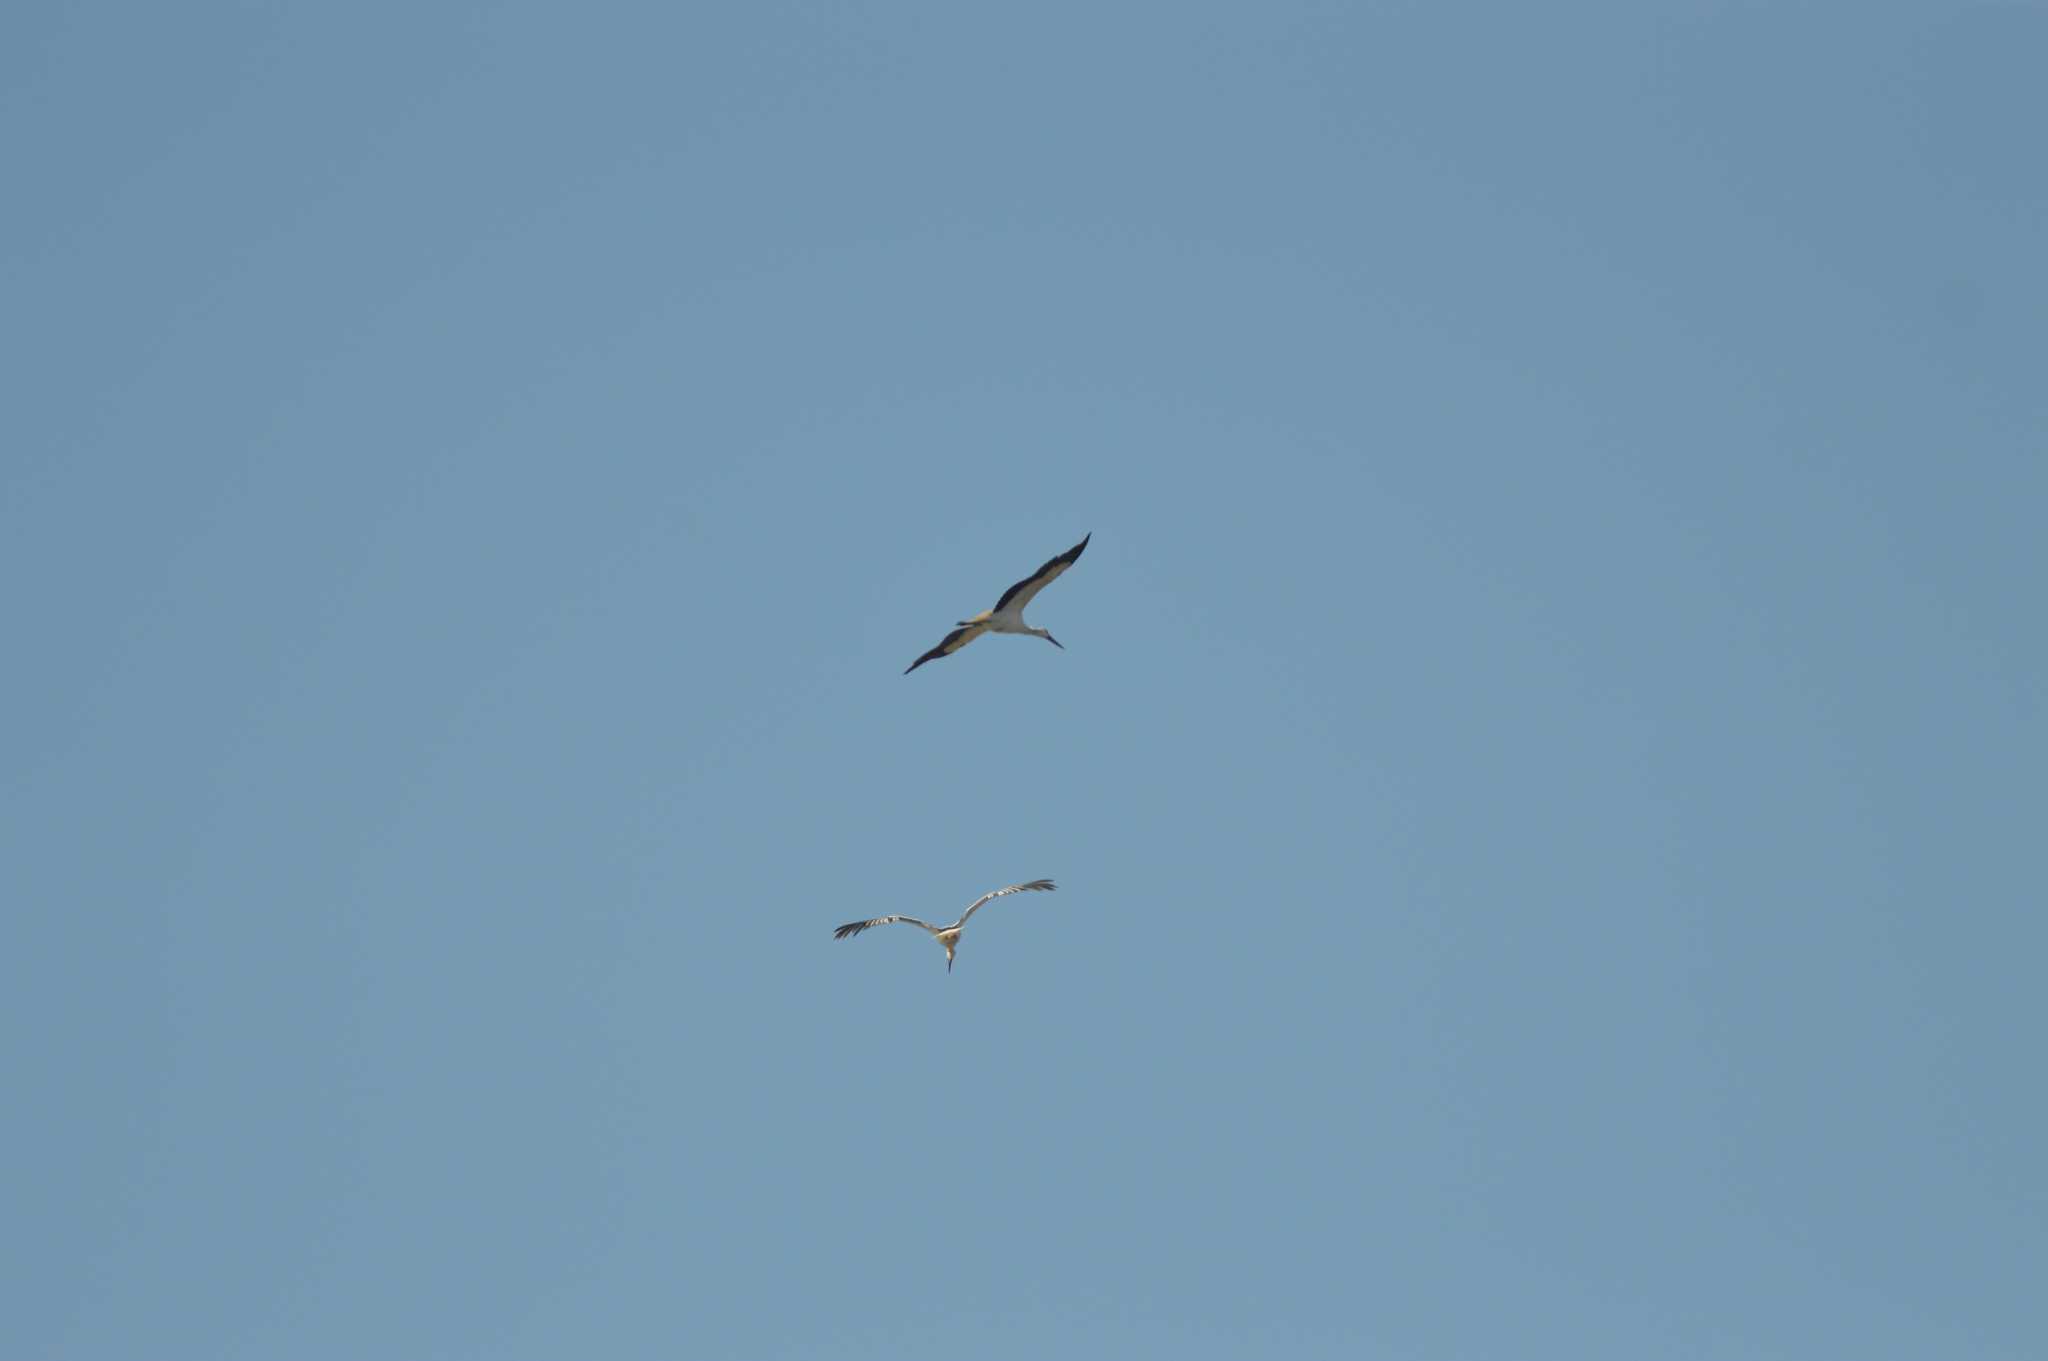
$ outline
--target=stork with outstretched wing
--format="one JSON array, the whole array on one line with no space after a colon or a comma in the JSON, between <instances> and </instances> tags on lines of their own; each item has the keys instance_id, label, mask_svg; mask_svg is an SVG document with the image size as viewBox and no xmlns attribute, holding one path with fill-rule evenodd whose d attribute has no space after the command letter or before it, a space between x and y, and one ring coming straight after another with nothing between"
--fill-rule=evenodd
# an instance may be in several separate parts
<instances>
[{"instance_id":1,"label":"stork with outstretched wing","mask_svg":"<svg viewBox=\"0 0 2048 1361\"><path fill-rule=\"evenodd\" d=\"M957 920L944 926L937 926L916 918L904 915L889 915L867 920L848 923L834 930L834 939L847 939L871 928L887 924L902 923L913 925L933 935L946 951L948 973L952 968L956 946L963 927L979 908L995 898L1024 891L1054 891L1056 885L1049 879L1039 879L1000 888L983 895L968 907Z\"/></svg>"},{"instance_id":2,"label":"stork with outstretched wing","mask_svg":"<svg viewBox=\"0 0 2048 1361\"><path fill-rule=\"evenodd\" d=\"M935 646L907 667L905 674L934 659L949 656L987 632L1033 635L1064 649L1047 629L1032 627L1023 620L1023 611L1041 590L1060 575L1080 557L1092 536L1092 532L1073 548L1049 560L1030 576L1014 584L1003 593L994 608L958 622L958 626Z\"/></svg>"}]
</instances>

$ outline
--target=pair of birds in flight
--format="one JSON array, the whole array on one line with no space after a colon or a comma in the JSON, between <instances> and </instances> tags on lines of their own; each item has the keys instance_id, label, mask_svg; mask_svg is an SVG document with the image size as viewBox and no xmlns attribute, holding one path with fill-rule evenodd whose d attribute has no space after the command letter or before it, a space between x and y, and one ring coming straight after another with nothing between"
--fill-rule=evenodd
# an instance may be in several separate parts
<instances>
[{"instance_id":1,"label":"pair of birds in flight","mask_svg":"<svg viewBox=\"0 0 2048 1361\"><path fill-rule=\"evenodd\" d=\"M1036 572L1012 585L1000 596L994 608L962 621L936 645L906 668L906 675L927 662L951 655L987 632L1038 636L1064 650L1048 630L1031 626L1023 618L1023 611L1041 590L1080 558L1093 533L1069 550L1047 561ZM948 973L952 968L957 944L963 927L979 908L995 898L1026 891L1054 891L1056 886L1050 879L1038 879L993 890L974 901L956 920L941 927L908 915L894 914L845 924L835 929L834 939L849 939L873 927L898 923L913 925L931 934L946 951Z\"/></svg>"}]
</instances>

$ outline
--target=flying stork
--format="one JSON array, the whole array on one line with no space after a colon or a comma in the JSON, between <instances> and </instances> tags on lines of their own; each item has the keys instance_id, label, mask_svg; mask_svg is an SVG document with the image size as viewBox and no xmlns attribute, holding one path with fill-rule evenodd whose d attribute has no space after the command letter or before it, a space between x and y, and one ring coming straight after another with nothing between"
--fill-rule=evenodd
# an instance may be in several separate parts
<instances>
[{"instance_id":1,"label":"flying stork","mask_svg":"<svg viewBox=\"0 0 2048 1361\"><path fill-rule=\"evenodd\" d=\"M1046 629L1030 626L1023 620L1023 611L1040 591L1076 561L1092 537L1092 532L1073 548L1049 560L1030 576L1014 584L1004 592L993 609L962 621L933 648L906 668L905 675L929 661L951 655L986 632L1027 634L1042 638L1064 649Z\"/></svg>"},{"instance_id":2,"label":"flying stork","mask_svg":"<svg viewBox=\"0 0 2048 1361\"><path fill-rule=\"evenodd\" d=\"M889 915L867 920L848 923L835 929L834 939L847 939L873 927L895 923L904 923L916 926L933 935L946 951L948 973L952 968L955 949L963 927L981 906L995 898L1024 891L1054 891L1056 885L1049 879L1039 879L1000 888L983 895L968 907L955 922L942 926L936 926L916 918L904 915Z\"/></svg>"}]
</instances>

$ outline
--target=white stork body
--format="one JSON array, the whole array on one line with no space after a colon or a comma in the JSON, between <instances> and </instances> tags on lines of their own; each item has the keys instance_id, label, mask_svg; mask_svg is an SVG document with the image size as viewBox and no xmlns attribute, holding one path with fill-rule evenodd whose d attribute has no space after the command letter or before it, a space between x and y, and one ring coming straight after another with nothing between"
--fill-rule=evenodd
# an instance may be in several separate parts
<instances>
[{"instance_id":1,"label":"white stork body","mask_svg":"<svg viewBox=\"0 0 2048 1361\"><path fill-rule=\"evenodd\" d=\"M1032 627L1023 619L1023 611L1041 589L1055 579L1077 560L1092 537L1092 532L1070 550L1047 561L1037 572L1013 585L1002 594L994 608L963 621L936 646L921 656L906 669L905 675L929 661L950 655L986 632L1034 635L1063 648L1047 629Z\"/></svg>"},{"instance_id":2,"label":"white stork body","mask_svg":"<svg viewBox=\"0 0 2048 1361\"><path fill-rule=\"evenodd\" d=\"M849 939L868 929L885 924L902 923L916 926L933 935L946 951L948 973L952 967L955 949L964 925L981 906L995 898L1023 891L1053 891L1056 887L1050 879L1039 879L1000 888L985 894L969 906L955 922L942 926L936 926L916 918L903 915L892 915L848 923L835 929L834 939Z\"/></svg>"}]
</instances>

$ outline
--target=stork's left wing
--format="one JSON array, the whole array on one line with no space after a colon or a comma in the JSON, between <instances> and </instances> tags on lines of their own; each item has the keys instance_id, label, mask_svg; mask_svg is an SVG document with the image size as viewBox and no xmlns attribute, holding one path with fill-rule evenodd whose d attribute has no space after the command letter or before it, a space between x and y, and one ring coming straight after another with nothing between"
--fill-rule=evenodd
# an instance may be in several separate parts
<instances>
[{"instance_id":1,"label":"stork's left wing","mask_svg":"<svg viewBox=\"0 0 2048 1361\"><path fill-rule=\"evenodd\" d=\"M887 924L902 923L914 925L934 934L938 932L938 928L929 923L913 917L902 915L889 915L873 919L848 923L836 928L834 932L834 939L844 939L856 936L865 930Z\"/></svg>"},{"instance_id":2,"label":"stork's left wing","mask_svg":"<svg viewBox=\"0 0 2048 1361\"><path fill-rule=\"evenodd\" d=\"M958 924L963 925L981 906L995 898L1024 891L1055 891L1056 885L1049 879L1039 879L1004 887L986 894L974 902L961 916Z\"/></svg>"},{"instance_id":3,"label":"stork's left wing","mask_svg":"<svg viewBox=\"0 0 2048 1361\"><path fill-rule=\"evenodd\" d=\"M985 624L975 622L960 626L945 636L940 643L914 661L905 671L906 675L929 661L950 655L980 636L986 629Z\"/></svg>"}]
</instances>

